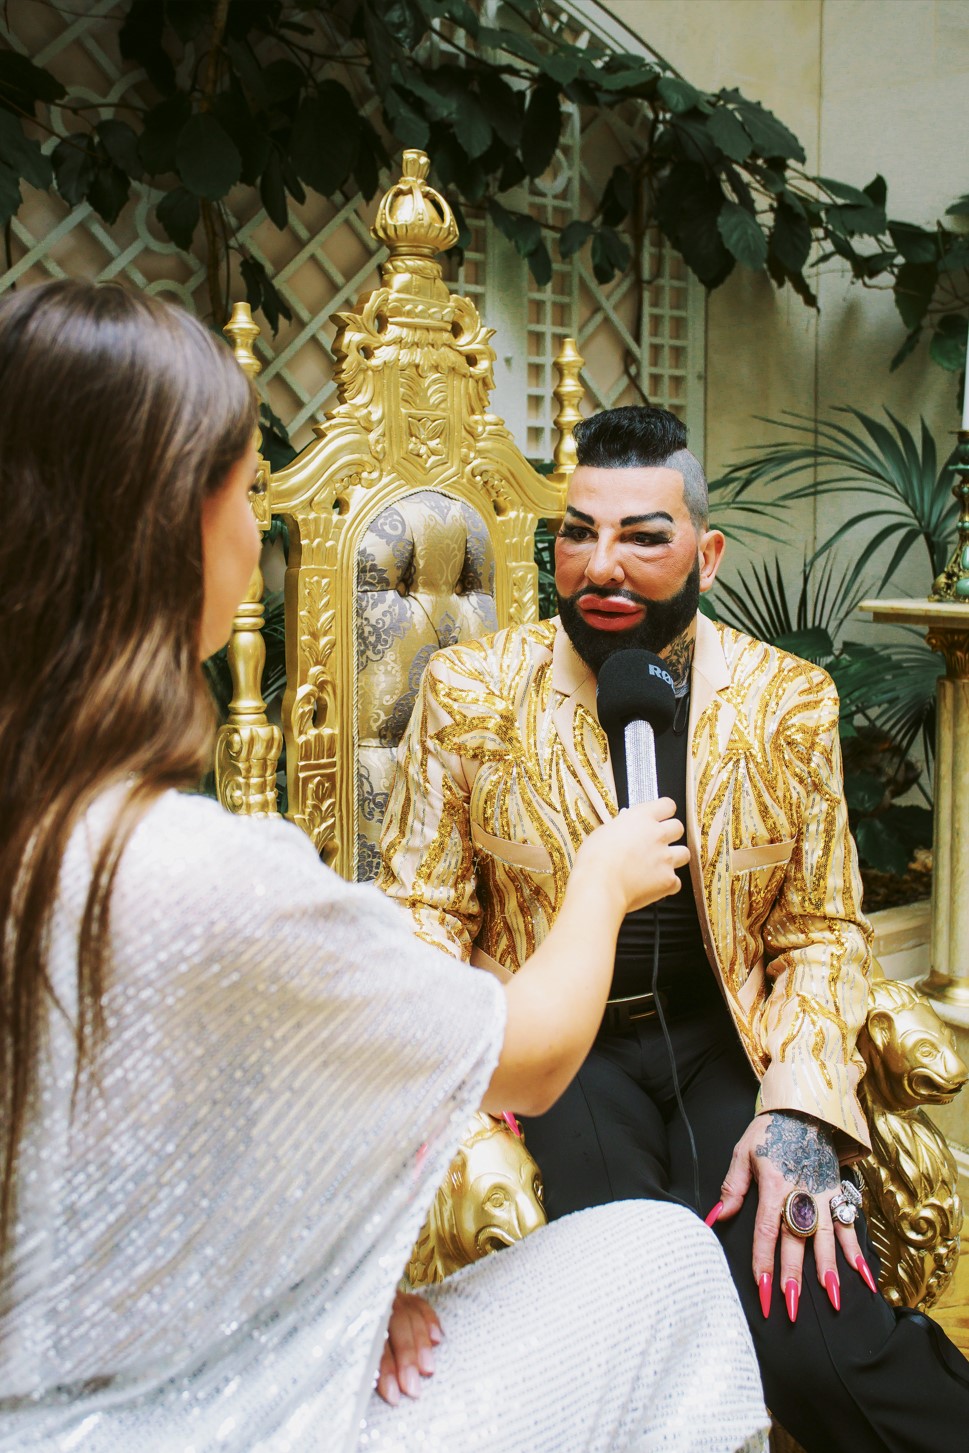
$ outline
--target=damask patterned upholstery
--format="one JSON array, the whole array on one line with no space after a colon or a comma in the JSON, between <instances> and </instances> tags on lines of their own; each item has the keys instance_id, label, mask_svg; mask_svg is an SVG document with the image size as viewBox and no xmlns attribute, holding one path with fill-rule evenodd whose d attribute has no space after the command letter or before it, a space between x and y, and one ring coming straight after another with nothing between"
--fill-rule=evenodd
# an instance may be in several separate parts
<instances>
[{"instance_id":1,"label":"damask patterned upholstery","mask_svg":"<svg viewBox=\"0 0 969 1453\"><path fill-rule=\"evenodd\" d=\"M485 521L470 505L436 490L419 490L384 508L370 523L358 549L355 603L358 833L358 880L375 879L379 866L378 842L394 770L396 750L411 715L421 675L433 650L497 630L494 554Z\"/></svg>"}]
</instances>

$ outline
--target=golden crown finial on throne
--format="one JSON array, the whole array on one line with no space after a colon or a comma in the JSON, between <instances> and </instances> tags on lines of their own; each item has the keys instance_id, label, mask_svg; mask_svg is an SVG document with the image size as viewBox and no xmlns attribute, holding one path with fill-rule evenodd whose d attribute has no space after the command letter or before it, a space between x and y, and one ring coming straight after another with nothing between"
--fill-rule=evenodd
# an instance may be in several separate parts
<instances>
[{"instance_id":1,"label":"golden crown finial on throne","mask_svg":"<svg viewBox=\"0 0 969 1453\"><path fill-rule=\"evenodd\" d=\"M372 230L373 235L387 246L391 256L403 255L433 256L452 247L457 240L460 231L448 202L426 180L430 167L429 157L423 151L411 149L403 152L402 177L390 188L381 201Z\"/></svg>"}]
</instances>

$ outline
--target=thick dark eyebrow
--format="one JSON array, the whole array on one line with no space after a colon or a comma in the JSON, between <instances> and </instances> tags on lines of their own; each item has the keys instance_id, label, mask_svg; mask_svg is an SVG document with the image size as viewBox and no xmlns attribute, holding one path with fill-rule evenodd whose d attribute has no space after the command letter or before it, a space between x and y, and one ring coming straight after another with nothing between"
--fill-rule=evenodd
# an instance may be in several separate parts
<instances>
[{"instance_id":1,"label":"thick dark eyebrow","mask_svg":"<svg viewBox=\"0 0 969 1453\"><path fill-rule=\"evenodd\" d=\"M671 527L675 523L672 517L666 512L660 511L625 517L620 520L620 527L625 528L652 521L666 521Z\"/></svg>"},{"instance_id":2,"label":"thick dark eyebrow","mask_svg":"<svg viewBox=\"0 0 969 1453\"><path fill-rule=\"evenodd\" d=\"M620 528L627 528L652 521L664 521L672 527L676 524L672 517L667 512L657 511L644 514L625 517L620 520ZM591 526L595 525L594 517L577 509L571 505L567 505L566 514L574 517Z\"/></svg>"}]
</instances>

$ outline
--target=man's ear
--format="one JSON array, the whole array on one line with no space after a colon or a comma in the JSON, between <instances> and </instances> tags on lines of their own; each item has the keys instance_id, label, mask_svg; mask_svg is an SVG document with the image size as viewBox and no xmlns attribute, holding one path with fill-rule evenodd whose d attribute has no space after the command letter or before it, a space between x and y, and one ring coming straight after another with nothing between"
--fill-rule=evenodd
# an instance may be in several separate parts
<instances>
[{"instance_id":1,"label":"man's ear","mask_svg":"<svg viewBox=\"0 0 969 1453\"><path fill-rule=\"evenodd\" d=\"M700 592L705 593L713 586L724 552L726 541L722 531L708 528L699 538L700 584Z\"/></svg>"}]
</instances>

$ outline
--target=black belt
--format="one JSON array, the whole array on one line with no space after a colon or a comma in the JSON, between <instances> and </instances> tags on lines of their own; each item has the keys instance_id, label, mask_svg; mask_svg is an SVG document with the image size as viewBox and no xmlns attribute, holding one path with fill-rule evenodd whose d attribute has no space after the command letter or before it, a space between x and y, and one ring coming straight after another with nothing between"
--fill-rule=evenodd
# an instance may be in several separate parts
<instances>
[{"instance_id":1,"label":"black belt","mask_svg":"<svg viewBox=\"0 0 969 1453\"><path fill-rule=\"evenodd\" d=\"M657 998L667 1020L692 1012L703 1013L722 1001L712 980L708 987L699 988L696 984L687 983L674 989L659 989L655 995L651 992L607 1000L600 1029L609 1033L623 1033L638 1023L658 1016Z\"/></svg>"}]
</instances>

